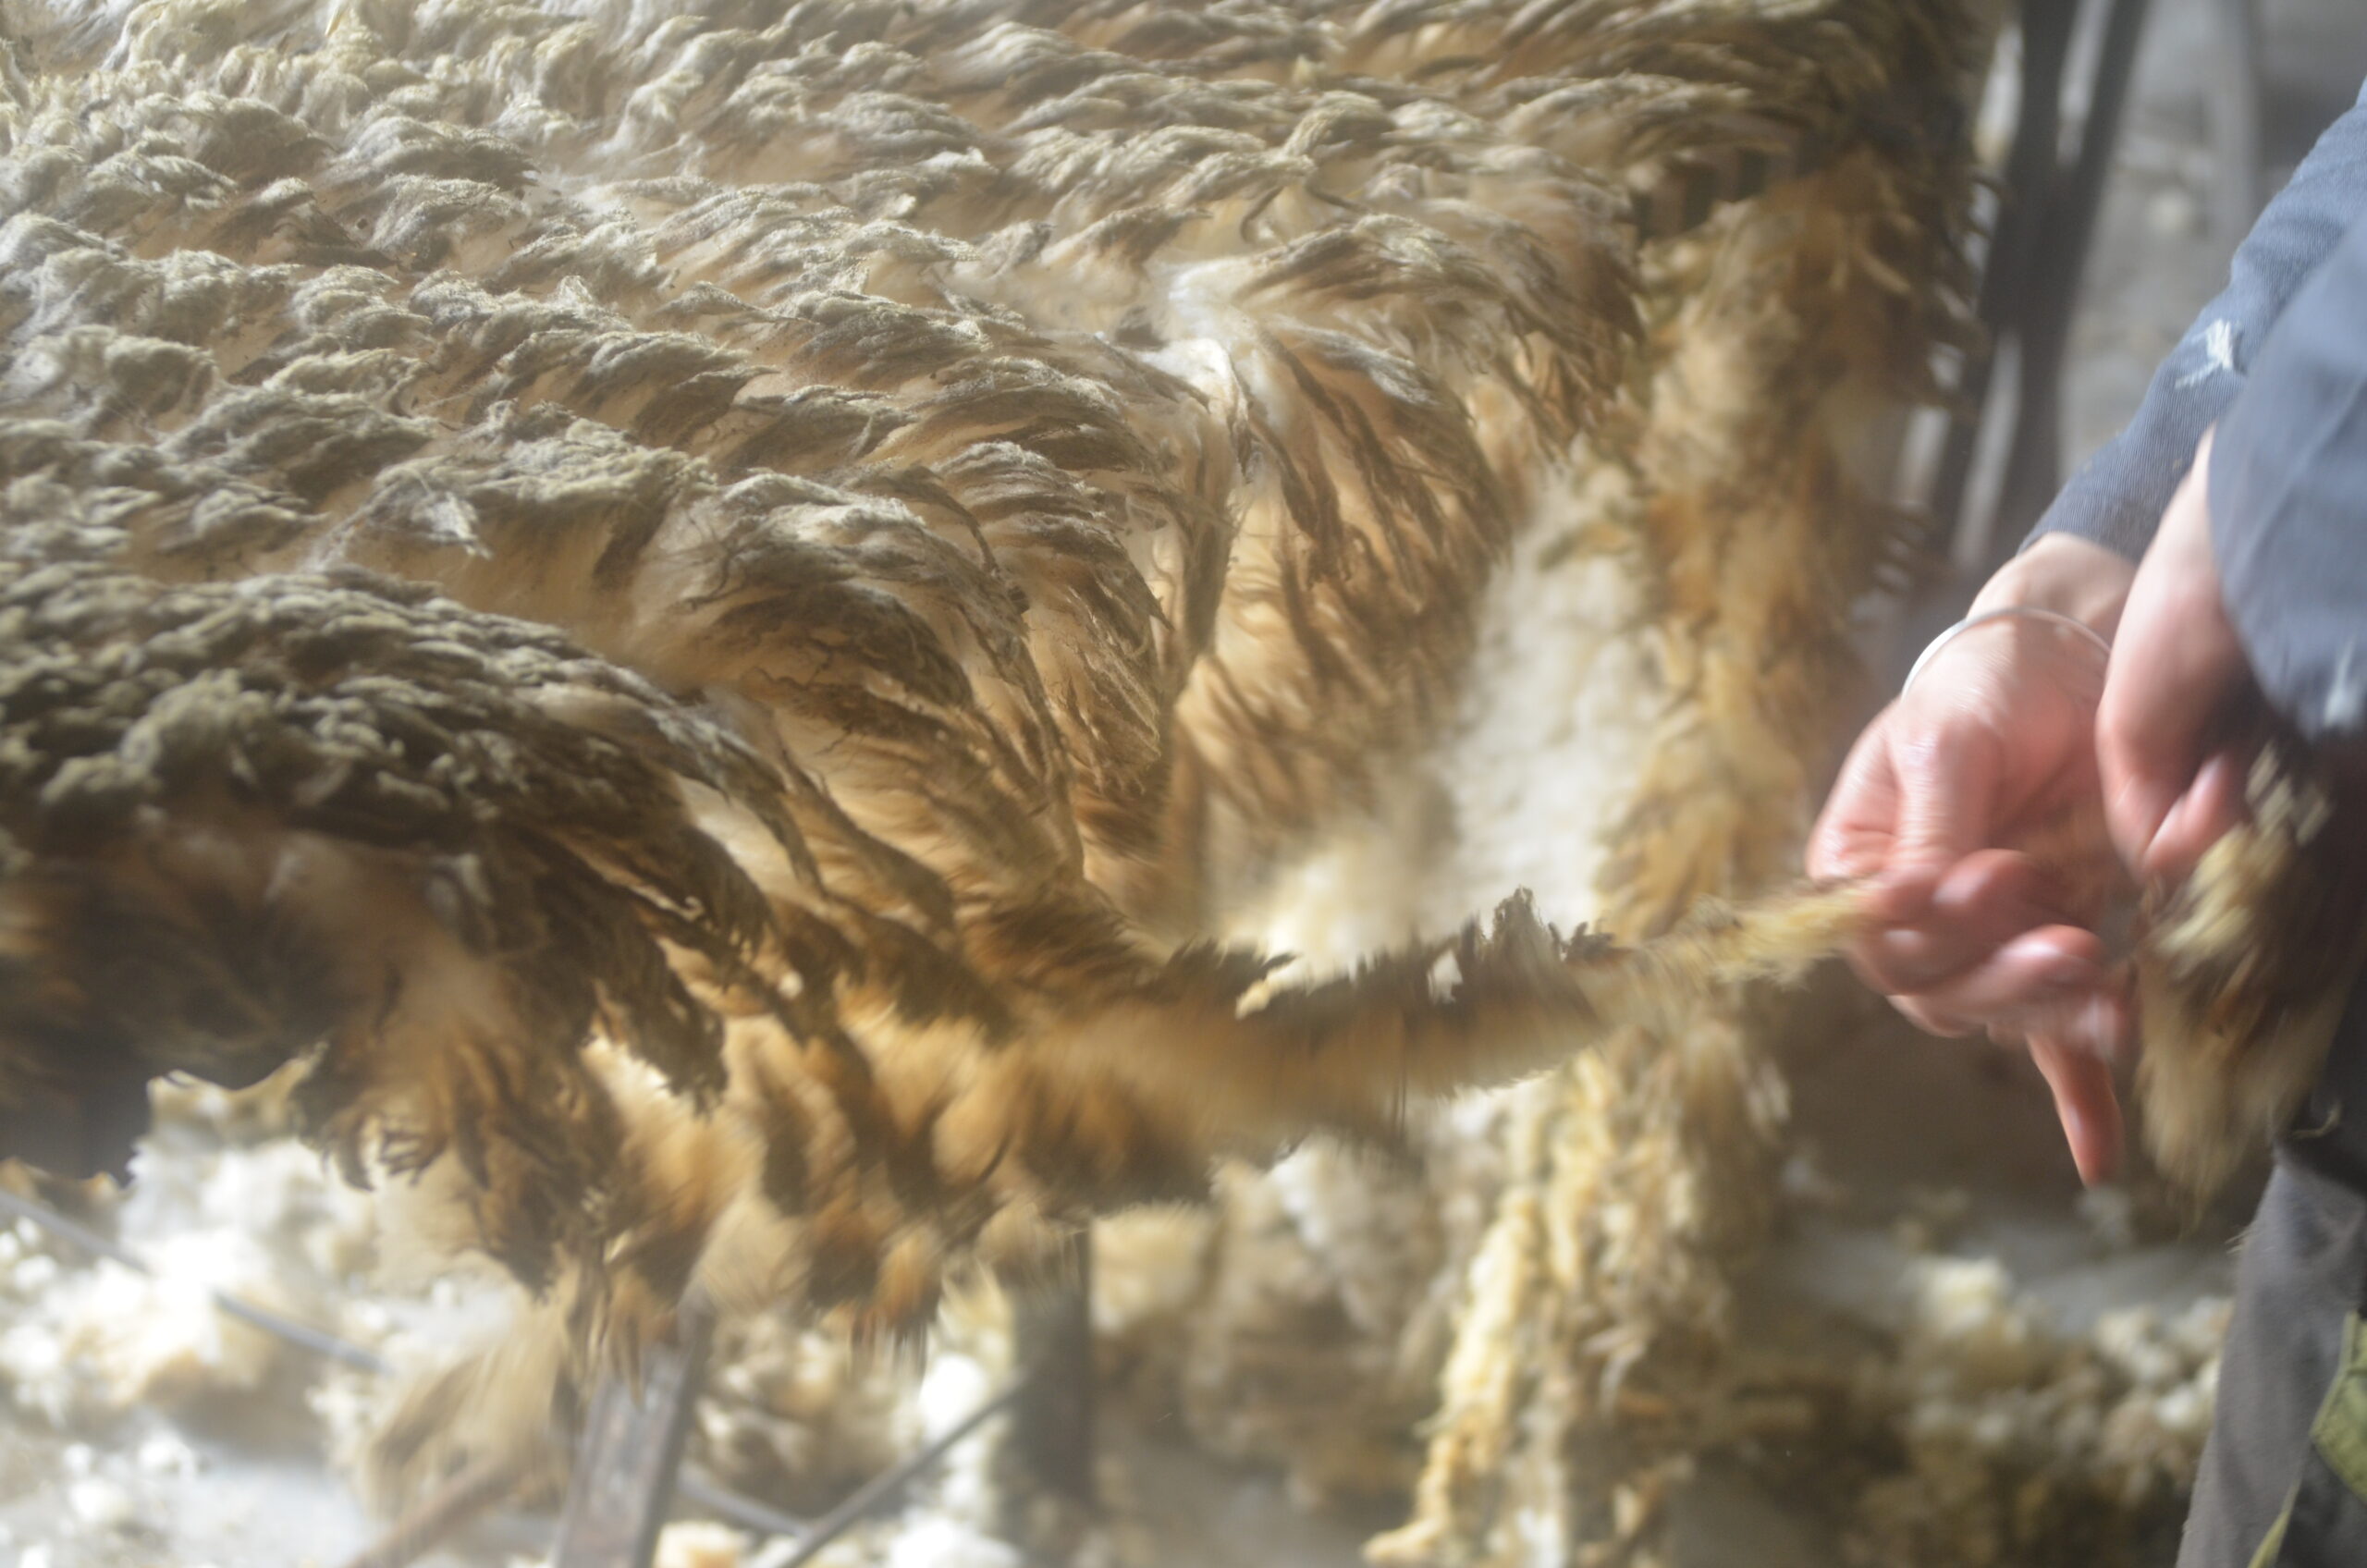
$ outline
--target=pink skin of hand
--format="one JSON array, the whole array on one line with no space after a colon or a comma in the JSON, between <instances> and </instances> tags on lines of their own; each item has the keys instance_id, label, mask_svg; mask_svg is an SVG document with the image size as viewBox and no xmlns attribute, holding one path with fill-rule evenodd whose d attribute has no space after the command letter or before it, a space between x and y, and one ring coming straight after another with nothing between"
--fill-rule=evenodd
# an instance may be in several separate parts
<instances>
[{"instance_id":1,"label":"pink skin of hand","mask_svg":"<svg viewBox=\"0 0 2367 1568\"><path fill-rule=\"evenodd\" d=\"M2211 725L2250 683L2250 665L2226 610L2212 541L2207 496L2211 436L2206 433L2188 478L2166 510L2159 533L2131 588L2097 722L2097 751L2106 821L2124 861L2141 880L2174 883L2189 874L2208 848L2240 820L2247 759L2238 752L2211 744Z\"/></svg>"},{"instance_id":2,"label":"pink skin of hand","mask_svg":"<svg viewBox=\"0 0 2367 1568\"><path fill-rule=\"evenodd\" d=\"M2208 437L2141 568L2085 541L2050 536L2002 569L1973 604L1971 614L2015 604L2056 609L2115 639L2109 666L2083 637L2029 617L1989 621L1956 636L1858 739L1810 836L1807 868L1819 878L1870 878L1878 926L1850 950L1852 968L1921 1029L1950 1037L1985 1031L1999 1041L2024 1041L2050 1087L2081 1179L2102 1182L2117 1167L2124 1134L2111 1069L2132 1042L2131 1016L2095 933L2113 847L2057 845L2045 866L2016 845L2050 822L2100 803L2115 846L2140 877L2182 876L2238 813L2241 770L2238 758L2202 755L2212 717L2248 675L2221 603L2205 507Z\"/></svg>"}]
</instances>

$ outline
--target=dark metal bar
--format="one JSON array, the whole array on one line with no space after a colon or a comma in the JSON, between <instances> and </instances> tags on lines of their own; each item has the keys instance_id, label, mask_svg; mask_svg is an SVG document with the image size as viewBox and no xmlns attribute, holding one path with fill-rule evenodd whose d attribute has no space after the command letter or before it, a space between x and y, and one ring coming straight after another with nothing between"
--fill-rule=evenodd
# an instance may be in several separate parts
<instances>
[{"instance_id":1,"label":"dark metal bar","mask_svg":"<svg viewBox=\"0 0 2367 1568\"><path fill-rule=\"evenodd\" d=\"M691 1417L704 1376L715 1317L704 1297L693 1295L678 1309L673 1335L643 1354L637 1382L611 1373L596 1387L581 1437L560 1522L554 1568L648 1568L672 1501Z\"/></svg>"},{"instance_id":2,"label":"dark metal bar","mask_svg":"<svg viewBox=\"0 0 2367 1568\"><path fill-rule=\"evenodd\" d=\"M332 1334L297 1321L219 1290L211 1290L208 1296L219 1310L314 1354L362 1370L384 1374L387 1365L373 1353ZM156 1271L133 1251L44 1206L0 1187L0 1211L30 1221L80 1248L153 1278Z\"/></svg>"},{"instance_id":3,"label":"dark metal bar","mask_svg":"<svg viewBox=\"0 0 2367 1568\"><path fill-rule=\"evenodd\" d=\"M2214 239L2230 252L2245 238L2264 205L2262 114L2263 55L2259 0L2214 0L2219 60L2206 74L2210 129L2214 162L2211 211Z\"/></svg>"},{"instance_id":4,"label":"dark metal bar","mask_svg":"<svg viewBox=\"0 0 2367 1568\"><path fill-rule=\"evenodd\" d=\"M795 1549L777 1568L803 1568L833 1540L896 1495L988 1418L1013 1403L1026 1390L1033 1372L1023 1372L1017 1379L937 1439L859 1488L813 1525Z\"/></svg>"},{"instance_id":5,"label":"dark metal bar","mask_svg":"<svg viewBox=\"0 0 2367 1568\"><path fill-rule=\"evenodd\" d=\"M313 1354L373 1374L388 1375L393 1368L374 1352L332 1334L295 1321L218 1290L209 1293L217 1308ZM675 1490L682 1502L698 1512L759 1534L800 1536L809 1527L806 1522L728 1489L687 1469L680 1476ZM156 1271L133 1251L49 1207L0 1187L0 1212L30 1221L81 1249L153 1277Z\"/></svg>"},{"instance_id":6,"label":"dark metal bar","mask_svg":"<svg viewBox=\"0 0 2367 1568\"><path fill-rule=\"evenodd\" d=\"M2078 0L2027 0L2021 9L2020 80L2016 129L1998 195L1998 209L1983 261L1976 313L1988 339L1967 357L1956 390L1958 407L1937 466L1932 491L1932 513L1952 534L1961 527L1998 347L2016 332L2027 300L2044 212L2058 174L2063 80L2079 8Z\"/></svg>"},{"instance_id":7,"label":"dark metal bar","mask_svg":"<svg viewBox=\"0 0 2367 1568\"><path fill-rule=\"evenodd\" d=\"M1092 1253L1090 1231L1081 1231L1070 1241L1060 1274L1049 1282L1006 1282L1013 1305L1014 1360L1035 1370L1013 1410L1006 1461L1016 1470L1027 1493L1049 1493L1090 1509L1096 1501L1094 1425L1096 1385L1090 1311Z\"/></svg>"},{"instance_id":8,"label":"dark metal bar","mask_svg":"<svg viewBox=\"0 0 2367 1568\"><path fill-rule=\"evenodd\" d=\"M678 1502L689 1511L737 1526L761 1536L802 1537L812 1528L811 1521L794 1516L723 1488L705 1478L697 1471L685 1467L678 1475L675 1490Z\"/></svg>"},{"instance_id":9,"label":"dark metal bar","mask_svg":"<svg viewBox=\"0 0 2367 1568\"><path fill-rule=\"evenodd\" d=\"M1998 493L1997 523L1989 555L1993 562L2015 546L2051 499L2061 480L2061 374L2079 284L2094 231L2148 7L2148 0L2109 0L2097 69L2077 157L2047 204L2044 224L2029 284L2029 313L2019 335L2019 405L2007 467Z\"/></svg>"}]
</instances>

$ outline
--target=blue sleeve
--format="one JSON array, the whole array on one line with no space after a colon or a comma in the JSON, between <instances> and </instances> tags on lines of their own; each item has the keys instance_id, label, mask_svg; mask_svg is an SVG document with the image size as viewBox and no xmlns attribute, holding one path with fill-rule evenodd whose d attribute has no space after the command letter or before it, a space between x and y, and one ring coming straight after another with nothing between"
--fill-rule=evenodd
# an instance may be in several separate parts
<instances>
[{"instance_id":1,"label":"blue sleeve","mask_svg":"<svg viewBox=\"0 0 2367 1568\"><path fill-rule=\"evenodd\" d=\"M2356 739L2367 721L2367 219L2355 223L2286 309L2214 437L2208 489L2214 544L2226 607L2265 695L2275 708L2313 740Z\"/></svg>"},{"instance_id":2,"label":"blue sleeve","mask_svg":"<svg viewBox=\"0 0 2367 1568\"><path fill-rule=\"evenodd\" d=\"M2227 288L2202 311L2192 327L2160 366L2131 423L2083 465L2057 496L2030 535L2065 533L2105 545L2133 558L2142 555L2202 435L2232 405L2273 326L2302 284L2367 206L2367 91L2359 103L2327 129L2235 253Z\"/></svg>"}]
</instances>

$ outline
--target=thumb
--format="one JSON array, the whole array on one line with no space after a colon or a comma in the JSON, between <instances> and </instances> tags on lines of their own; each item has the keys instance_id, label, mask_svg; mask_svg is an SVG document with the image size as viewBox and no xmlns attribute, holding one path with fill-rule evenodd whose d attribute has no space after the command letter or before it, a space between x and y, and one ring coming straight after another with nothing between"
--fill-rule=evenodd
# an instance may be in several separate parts
<instances>
[{"instance_id":1,"label":"thumb","mask_svg":"<svg viewBox=\"0 0 2367 1568\"><path fill-rule=\"evenodd\" d=\"M2177 876L2241 815L2243 765L2225 750L2206 759L2212 735L2246 672L2240 647L2220 616L2200 612L2187 619L2180 650L2162 654L2141 619L2135 644L2118 650L2097 717L2096 746L2107 827L2126 865L2141 877Z\"/></svg>"},{"instance_id":2,"label":"thumb","mask_svg":"<svg viewBox=\"0 0 2367 1568\"><path fill-rule=\"evenodd\" d=\"M2139 875L2157 874L2155 843L2180 802L2196 784L2209 733L2247 677L2247 662L2222 600L2207 508L2208 440L2164 515L2160 528L2139 570L2122 617L2097 717L2096 747L2107 823L2124 862ZM2224 781L2213 781L2189 826L2197 830L2210 827L2218 811ZM2183 853L2184 839L2163 848Z\"/></svg>"},{"instance_id":3,"label":"thumb","mask_svg":"<svg viewBox=\"0 0 2367 1568\"><path fill-rule=\"evenodd\" d=\"M2152 757L2133 746L2112 748L2100 729L2100 763L2105 784L2106 817L2116 847L2124 864L2143 876L2153 858L2152 846L2183 792L2185 768L2179 756Z\"/></svg>"},{"instance_id":4,"label":"thumb","mask_svg":"<svg viewBox=\"0 0 2367 1568\"><path fill-rule=\"evenodd\" d=\"M2153 835L2140 870L2148 877L2176 883L2189 875L2210 847L2244 820L2244 766L2242 758L2231 750L2214 752L2201 766L2192 785L2172 804Z\"/></svg>"},{"instance_id":5,"label":"thumb","mask_svg":"<svg viewBox=\"0 0 2367 1568\"><path fill-rule=\"evenodd\" d=\"M2183 648L2167 649L2162 643L2178 636L2169 617L2152 614L2152 606L2132 605L2098 713L2096 733L2098 769L2108 829L2124 864L2140 877L2156 873L2156 845L2174 813L2198 785L2208 728L2219 711L2229 671L2215 651L2199 645L2212 641L2207 631L2189 631ZM2191 629L2199 615L2177 617Z\"/></svg>"}]
</instances>

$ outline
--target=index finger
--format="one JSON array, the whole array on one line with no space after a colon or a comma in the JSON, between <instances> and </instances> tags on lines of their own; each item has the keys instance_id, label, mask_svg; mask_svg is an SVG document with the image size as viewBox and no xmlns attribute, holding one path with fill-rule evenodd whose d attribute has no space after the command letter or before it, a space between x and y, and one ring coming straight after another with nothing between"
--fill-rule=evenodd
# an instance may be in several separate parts
<instances>
[{"instance_id":1,"label":"index finger","mask_svg":"<svg viewBox=\"0 0 2367 1568\"><path fill-rule=\"evenodd\" d=\"M1824 881L1864 878L1879 872L1886 862L1897 812L1897 790L1884 731L1892 715L1888 709L1870 723L1852 746L1809 833L1804 858L1809 876Z\"/></svg>"},{"instance_id":2,"label":"index finger","mask_svg":"<svg viewBox=\"0 0 2367 1568\"><path fill-rule=\"evenodd\" d=\"M1986 729L1952 725L1893 742L1894 766L1899 782L1897 834L1883 880L1907 883L1937 878L1964 857L1989 845L2000 766L1997 745Z\"/></svg>"}]
</instances>

